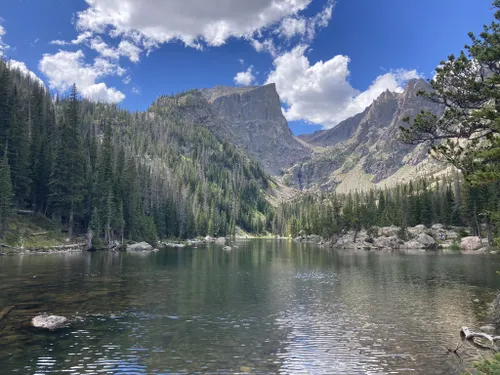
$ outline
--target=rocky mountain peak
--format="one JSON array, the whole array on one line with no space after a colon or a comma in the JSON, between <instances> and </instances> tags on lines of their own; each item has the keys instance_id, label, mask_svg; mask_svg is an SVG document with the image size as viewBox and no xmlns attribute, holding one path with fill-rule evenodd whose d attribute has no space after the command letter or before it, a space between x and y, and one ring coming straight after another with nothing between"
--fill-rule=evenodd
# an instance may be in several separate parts
<instances>
[{"instance_id":1,"label":"rocky mountain peak","mask_svg":"<svg viewBox=\"0 0 500 375\"><path fill-rule=\"evenodd\" d=\"M157 105L176 106L178 114L186 120L206 127L219 137L224 139L247 151L250 156L259 162L271 175L277 175L300 160L309 157L312 153L311 149L294 137L282 112L280 99L274 83L262 86L237 87L219 86L207 89L195 90L171 97L164 97L157 101Z\"/></svg>"}]
</instances>

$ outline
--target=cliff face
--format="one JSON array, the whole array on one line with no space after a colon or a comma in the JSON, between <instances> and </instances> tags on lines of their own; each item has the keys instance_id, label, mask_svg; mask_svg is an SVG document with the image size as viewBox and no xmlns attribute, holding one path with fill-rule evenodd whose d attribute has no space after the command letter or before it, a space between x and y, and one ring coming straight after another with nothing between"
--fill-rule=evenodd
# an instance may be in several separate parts
<instances>
[{"instance_id":1,"label":"cliff face","mask_svg":"<svg viewBox=\"0 0 500 375\"><path fill-rule=\"evenodd\" d=\"M422 110L430 111L438 115L442 114L443 108L416 95L419 91L428 90L429 86L423 79L409 81L403 93L385 92L378 98L363 112L342 122L333 128L302 139L312 145L327 147L326 151L289 169L285 177L288 184L301 188L318 188L329 189L338 186L350 175L355 174L370 185L388 179L404 167L417 165L427 158L427 148L420 146L412 146L401 143L398 139L399 126L404 125L401 119L409 115L412 119ZM368 186L360 183L359 189Z\"/></svg>"},{"instance_id":2,"label":"cliff face","mask_svg":"<svg viewBox=\"0 0 500 375\"><path fill-rule=\"evenodd\" d=\"M156 104L176 108L178 115L184 119L206 127L219 137L224 139L243 149L263 166L266 171L272 175L279 175L285 169L290 167L294 164L311 156L313 152L293 136L282 113L280 100L274 84L240 88L219 86L209 89L196 90L173 97L163 97L158 100Z\"/></svg>"},{"instance_id":3,"label":"cliff face","mask_svg":"<svg viewBox=\"0 0 500 375\"><path fill-rule=\"evenodd\" d=\"M209 102L213 111L221 121L223 125L213 129L216 134L227 139L246 150L250 156L259 161L266 170L275 175L279 174L283 168L289 167L295 163L306 158L311 155L311 151L294 137L282 112L280 100L274 84L270 84L265 86L242 89L238 88L218 87L201 91L203 95Z\"/></svg>"}]
</instances>

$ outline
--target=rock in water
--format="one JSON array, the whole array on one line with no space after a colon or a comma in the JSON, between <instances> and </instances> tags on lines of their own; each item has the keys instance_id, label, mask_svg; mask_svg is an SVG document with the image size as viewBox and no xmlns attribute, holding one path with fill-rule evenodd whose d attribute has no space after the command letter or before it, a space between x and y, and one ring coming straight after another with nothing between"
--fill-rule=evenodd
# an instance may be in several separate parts
<instances>
[{"instance_id":1,"label":"rock in water","mask_svg":"<svg viewBox=\"0 0 500 375\"><path fill-rule=\"evenodd\" d=\"M52 331L58 329L67 327L70 324L67 318L62 316L42 314L37 316L32 319L32 326L36 328L48 329Z\"/></svg>"},{"instance_id":2,"label":"rock in water","mask_svg":"<svg viewBox=\"0 0 500 375\"><path fill-rule=\"evenodd\" d=\"M222 249L226 251L230 251L233 249L229 246L226 246Z\"/></svg>"},{"instance_id":3,"label":"rock in water","mask_svg":"<svg viewBox=\"0 0 500 375\"><path fill-rule=\"evenodd\" d=\"M154 250L153 246L146 242L141 242L139 243L138 243L130 245L127 246L127 251L152 251Z\"/></svg>"}]
</instances>

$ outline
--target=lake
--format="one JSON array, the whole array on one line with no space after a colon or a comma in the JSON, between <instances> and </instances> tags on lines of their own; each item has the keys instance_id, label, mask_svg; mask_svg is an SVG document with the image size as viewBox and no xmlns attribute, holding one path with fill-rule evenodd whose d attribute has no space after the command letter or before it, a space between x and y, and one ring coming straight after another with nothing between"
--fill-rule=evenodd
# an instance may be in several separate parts
<instances>
[{"instance_id":1,"label":"lake","mask_svg":"<svg viewBox=\"0 0 500 375\"><path fill-rule=\"evenodd\" d=\"M0 308L16 306L0 323L0 374L7 374L396 374L458 374L474 360L485 354L466 342L459 352L464 362L446 350L460 342L459 329L463 324L475 329L482 324L487 304L500 286L500 257L418 252L401 253L325 250L311 244L300 244L285 240L240 240L232 251L223 251L222 246L212 245L195 249L165 250L155 253L85 253L0 257ZM73 319L70 328L54 332L37 332L25 324L37 313L44 311Z\"/></svg>"}]
</instances>

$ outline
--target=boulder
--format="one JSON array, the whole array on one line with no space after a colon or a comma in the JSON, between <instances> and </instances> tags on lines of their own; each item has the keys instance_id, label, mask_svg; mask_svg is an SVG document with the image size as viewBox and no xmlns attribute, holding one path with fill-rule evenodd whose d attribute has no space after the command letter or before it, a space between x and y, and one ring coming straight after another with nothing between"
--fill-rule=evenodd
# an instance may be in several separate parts
<instances>
[{"instance_id":1,"label":"boulder","mask_svg":"<svg viewBox=\"0 0 500 375\"><path fill-rule=\"evenodd\" d=\"M414 239L424 247L421 248L428 249L435 248L436 246L436 242L434 238L429 235L425 233L421 233Z\"/></svg>"},{"instance_id":2,"label":"boulder","mask_svg":"<svg viewBox=\"0 0 500 375\"><path fill-rule=\"evenodd\" d=\"M120 242L116 241L118 240L113 240L108 243L108 248L109 250L113 250L119 248L120 246Z\"/></svg>"},{"instance_id":3,"label":"boulder","mask_svg":"<svg viewBox=\"0 0 500 375\"><path fill-rule=\"evenodd\" d=\"M407 242L406 242L404 246L407 249L425 249L424 245L421 243L415 240L411 240Z\"/></svg>"},{"instance_id":4,"label":"boulder","mask_svg":"<svg viewBox=\"0 0 500 375\"><path fill-rule=\"evenodd\" d=\"M379 235L381 236L390 237L397 236L400 230L400 228L396 226L392 226L388 227L383 227L379 229Z\"/></svg>"},{"instance_id":5,"label":"boulder","mask_svg":"<svg viewBox=\"0 0 500 375\"><path fill-rule=\"evenodd\" d=\"M400 241L398 237L396 236L392 236L388 237L379 237L374 239L374 243L373 244L376 248L383 249L399 249L400 247Z\"/></svg>"},{"instance_id":6,"label":"boulder","mask_svg":"<svg viewBox=\"0 0 500 375\"><path fill-rule=\"evenodd\" d=\"M422 233L426 233L428 230L426 226L421 224L414 227L408 227L407 230L410 235L410 236L415 237Z\"/></svg>"},{"instance_id":7,"label":"boulder","mask_svg":"<svg viewBox=\"0 0 500 375\"><path fill-rule=\"evenodd\" d=\"M318 242L322 241L322 237L318 235L309 235L305 238L307 238L307 241L311 242L320 243Z\"/></svg>"},{"instance_id":8,"label":"boulder","mask_svg":"<svg viewBox=\"0 0 500 375\"><path fill-rule=\"evenodd\" d=\"M226 242L226 238L224 237L218 237L215 241L215 243L220 244L225 244Z\"/></svg>"},{"instance_id":9,"label":"boulder","mask_svg":"<svg viewBox=\"0 0 500 375\"><path fill-rule=\"evenodd\" d=\"M139 243L138 243L130 245L127 246L127 251L152 251L154 250L153 246L146 242L141 242Z\"/></svg>"},{"instance_id":10,"label":"boulder","mask_svg":"<svg viewBox=\"0 0 500 375\"><path fill-rule=\"evenodd\" d=\"M165 247L176 248L185 248L186 246L186 244L182 243L166 242L161 243L161 245Z\"/></svg>"},{"instance_id":11,"label":"boulder","mask_svg":"<svg viewBox=\"0 0 500 375\"><path fill-rule=\"evenodd\" d=\"M462 238L460 247L462 251L472 251L477 250L482 248L483 246L482 242L480 238L476 236L468 236L470 237L466 237Z\"/></svg>"},{"instance_id":12,"label":"boulder","mask_svg":"<svg viewBox=\"0 0 500 375\"><path fill-rule=\"evenodd\" d=\"M440 231L444 230L444 225L442 224L435 224L431 226L431 229L434 231Z\"/></svg>"},{"instance_id":13,"label":"boulder","mask_svg":"<svg viewBox=\"0 0 500 375\"><path fill-rule=\"evenodd\" d=\"M32 319L32 326L36 328L47 329L52 331L61 328L65 328L69 325L69 321L66 317L54 315L43 314L37 316Z\"/></svg>"},{"instance_id":14,"label":"boulder","mask_svg":"<svg viewBox=\"0 0 500 375\"><path fill-rule=\"evenodd\" d=\"M223 250L226 251L230 251L233 249L229 246L224 246Z\"/></svg>"}]
</instances>

